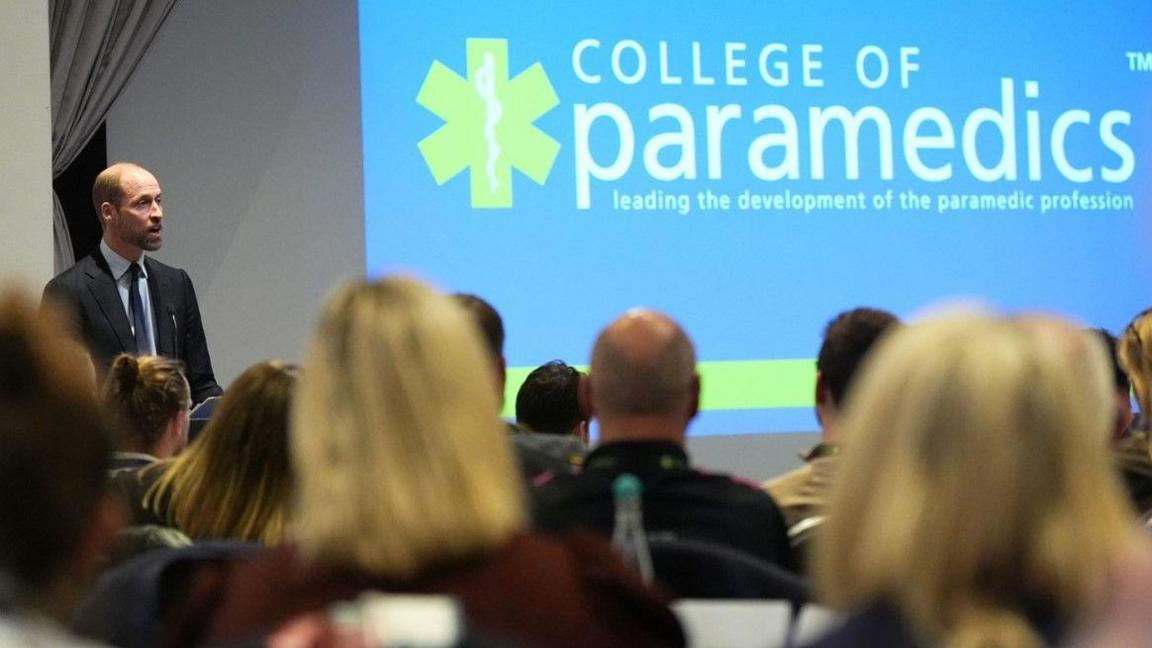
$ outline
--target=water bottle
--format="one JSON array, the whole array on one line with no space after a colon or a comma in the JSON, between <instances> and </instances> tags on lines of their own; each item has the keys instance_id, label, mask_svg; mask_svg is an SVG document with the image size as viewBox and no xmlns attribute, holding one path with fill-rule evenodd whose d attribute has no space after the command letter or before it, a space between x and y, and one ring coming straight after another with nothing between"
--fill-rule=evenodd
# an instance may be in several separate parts
<instances>
[{"instance_id":1,"label":"water bottle","mask_svg":"<svg viewBox=\"0 0 1152 648\"><path fill-rule=\"evenodd\" d=\"M624 563L637 572L645 583L651 583L653 569L642 518L642 483L635 475L624 473L617 477L613 483L613 493L615 508L615 522L612 540L613 546L621 557Z\"/></svg>"}]
</instances>

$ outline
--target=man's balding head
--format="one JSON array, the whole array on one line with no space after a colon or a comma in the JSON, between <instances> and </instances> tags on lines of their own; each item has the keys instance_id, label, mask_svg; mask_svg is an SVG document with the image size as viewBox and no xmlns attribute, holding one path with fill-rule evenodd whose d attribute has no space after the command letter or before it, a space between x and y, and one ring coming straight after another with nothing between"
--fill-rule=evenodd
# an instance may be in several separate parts
<instances>
[{"instance_id":1,"label":"man's balding head","mask_svg":"<svg viewBox=\"0 0 1152 648\"><path fill-rule=\"evenodd\" d=\"M642 309L634 309L624 314L601 332L594 346L590 372L590 404L595 415L603 421L605 417L682 417L686 423L696 412L699 390L699 380L695 370L695 351L689 338L677 323L663 313Z\"/></svg>"},{"instance_id":2,"label":"man's balding head","mask_svg":"<svg viewBox=\"0 0 1152 648\"><path fill-rule=\"evenodd\" d=\"M102 205L107 202L114 206L119 206L124 199L125 193L122 183L122 177L126 171L144 170L140 165L130 162L116 162L101 172L94 182L92 193L93 206L98 216L102 213Z\"/></svg>"}]
</instances>

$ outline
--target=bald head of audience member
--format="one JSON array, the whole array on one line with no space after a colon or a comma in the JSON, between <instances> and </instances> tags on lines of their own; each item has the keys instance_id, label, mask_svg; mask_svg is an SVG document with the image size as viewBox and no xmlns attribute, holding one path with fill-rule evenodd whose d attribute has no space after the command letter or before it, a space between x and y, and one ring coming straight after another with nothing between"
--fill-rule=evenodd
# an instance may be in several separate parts
<instances>
[{"instance_id":1,"label":"bald head of audience member","mask_svg":"<svg viewBox=\"0 0 1152 648\"><path fill-rule=\"evenodd\" d=\"M600 332L593 350L589 379L581 382L581 399L586 411L599 420L602 442L630 440L664 440L682 444L688 424L698 412L700 380L695 368L696 359L693 344L681 327L667 315L646 309L632 309Z\"/></svg>"}]
</instances>

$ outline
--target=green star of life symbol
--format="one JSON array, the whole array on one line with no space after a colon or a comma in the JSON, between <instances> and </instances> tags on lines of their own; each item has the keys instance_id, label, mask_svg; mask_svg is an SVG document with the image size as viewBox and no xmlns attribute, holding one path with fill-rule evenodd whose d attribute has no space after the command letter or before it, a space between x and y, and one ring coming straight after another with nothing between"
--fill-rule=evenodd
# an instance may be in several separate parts
<instances>
[{"instance_id":1,"label":"green star of life symbol","mask_svg":"<svg viewBox=\"0 0 1152 648\"><path fill-rule=\"evenodd\" d=\"M512 169L516 168L538 184L545 183L560 147L559 143L534 126L532 122L558 105L558 99L541 64L537 62L510 81L508 74L508 48L506 39L468 38L466 42L467 60L467 80L437 60L433 62L417 96L417 102L447 123L419 142L419 148L437 184L442 185L468 167L471 181L471 206L477 208L507 208L513 205Z\"/></svg>"}]
</instances>

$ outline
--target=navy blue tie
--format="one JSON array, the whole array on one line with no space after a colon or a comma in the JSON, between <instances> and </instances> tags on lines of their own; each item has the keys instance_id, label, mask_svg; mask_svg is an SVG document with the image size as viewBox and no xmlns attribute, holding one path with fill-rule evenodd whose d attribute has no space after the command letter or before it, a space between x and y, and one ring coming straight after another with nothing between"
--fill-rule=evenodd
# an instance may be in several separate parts
<instances>
[{"instance_id":1,"label":"navy blue tie","mask_svg":"<svg viewBox=\"0 0 1152 648\"><path fill-rule=\"evenodd\" d=\"M132 263L130 267L131 277L129 288L129 309L135 333L136 355L148 355L152 353L152 346L146 322L146 316L140 295L142 269L138 263Z\"/></svg>"}]
</instances>

